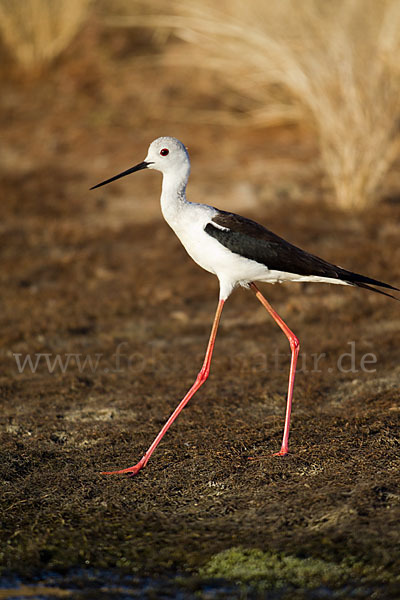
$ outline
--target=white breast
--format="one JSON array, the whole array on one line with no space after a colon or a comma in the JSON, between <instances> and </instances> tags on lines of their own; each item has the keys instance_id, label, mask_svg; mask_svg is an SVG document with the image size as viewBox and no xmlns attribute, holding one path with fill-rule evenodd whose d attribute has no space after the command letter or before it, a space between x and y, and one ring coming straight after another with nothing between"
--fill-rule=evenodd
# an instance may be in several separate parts
<instances>
[{"instance_id":1,"label":"white breast","mask_svg":"<svg viewBox=\"0 0 400 600\"><path fill-rule=\"evenodd\" d=\"M221 292L220 297L226 299L236 285L247 283L254 280L265 280L269 272L266 267L232 252L221 244L214 238L205 232L205 227L218 212L215 208L205 205L185 202L184 206L174 215L163 215L182 243L191 258L205 270L216 275L220 282Z\"/></svg>"}]
</instances>

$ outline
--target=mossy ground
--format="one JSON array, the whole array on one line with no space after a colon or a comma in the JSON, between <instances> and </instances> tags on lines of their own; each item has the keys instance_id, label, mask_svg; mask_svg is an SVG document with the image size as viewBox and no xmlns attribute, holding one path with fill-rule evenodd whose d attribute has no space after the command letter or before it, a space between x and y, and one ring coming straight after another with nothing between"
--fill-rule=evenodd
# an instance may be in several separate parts
<instances>
[{"instance_id":1,"label":"mossy ground","mask_svg":"<svg viewBox=\"0 0 400 600\"><path fill-rule=\"evenodd\" d=\"M400 472L399 435L399 303L361 290L319 285L263 286L264 292L302 342L295 392L290 454L282 459L271 455L280 448L289 362L287 341L249 291L237 290L225 307L209 380L176 422L144 471L134 478L100 476L100 470L129 466L138 460L194 378L200 366L218 296L216 279L193 264L159 215L159 181L145 173L94 194L88 187L144 158L148 141L162 134L173 134L187 142L194 162L189 197L242 212L303 247L344 267L400 285L400 207L394 196L363 215L345 215L331 207L324 181L315 168L316 154L309 132L295 128L247 131L176 122L167 111L153 120L144 118L155 111L141 91L155 87L154 79L132 69L130 53L98 63L87 50L85 37L44 81L24 83L5 76L0 111L2 135L7 153L0 171L2 216L1 229L0 396L2 409L0 558L2 571L30 578L47 570L112 569L142 576L207 573L235 579L240 565L251 574L246 580L272 581L315 587L318 583L338 586L349 576L364 580L393 585L399 572ZM18 370L15 355L73 356L67 369L49 371L43 358L36 372ZM185 102L185 87L170 89L169 74L160 68L157 84L162 98ZM101 355L97 369L79 368L78 357ZM112 49L116 39L109 35L101 47ZM231 572L226 566L228 557L235 558ZM361 365L366 355L377 362ZM204 94L195 100L206 103L210 97ZM231 554L240 546L245 555Z\"/></svg>"},{"instance_id":2,"label":"mossy ground","mask_svg":"<svg viewBox=\"0 0 400 600\"><path fill-rule=\"evenodd\" d=\"M354 582L365 585L382 583L387 584L395 584L400 583L400 576L386 570L382 570L378 565L365 565L348 557L339 564L315 558L299 557L282 553L264 552L257 549L247 549L236 547L224 551L214 556L200 571L203 576L216 577L255 585L260 589L290 588L311 589L325 587L331 590L341 588Z\"/></svg>"}]
</instances>

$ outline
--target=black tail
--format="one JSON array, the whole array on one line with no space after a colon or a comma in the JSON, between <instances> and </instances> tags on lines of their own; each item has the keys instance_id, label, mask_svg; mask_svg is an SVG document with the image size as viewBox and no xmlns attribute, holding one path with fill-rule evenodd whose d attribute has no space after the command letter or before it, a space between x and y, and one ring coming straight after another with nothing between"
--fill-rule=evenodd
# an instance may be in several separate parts
<instances>
[{"instance_id":1,"label":"black tail","mask_svg":"<svg viewBox=\"0 0 400 600\"><path fill-rule=\"evenodd\" d=\"M375 286L381 287L392 290L396 291L400 291L400 289L393 286L377 280L345 270L340 274L340 278L356 286L390 297L400 302L400 299L386 292L376 288Z\"/></svg>"}]
</instances>

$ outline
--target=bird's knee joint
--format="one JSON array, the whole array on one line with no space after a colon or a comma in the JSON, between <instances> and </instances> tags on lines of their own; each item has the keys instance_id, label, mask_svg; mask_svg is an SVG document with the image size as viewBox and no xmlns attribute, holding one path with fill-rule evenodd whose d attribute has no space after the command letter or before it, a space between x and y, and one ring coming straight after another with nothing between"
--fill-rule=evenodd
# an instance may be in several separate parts
<instances>
[{"instance_id":1,"label":"bird's knee joint","mask_svg":"<svg viewBox=\"0 0 400 600\"><path fill-rule=\"evenodd\" d=\"M300 347L300 343L299 339L295 336L290 339L290 346L292 351L299 351Z\"/></svg>"},{"instance_id":2,"label":"bird's knee joint","mask_svg":"<svg viewBox=\"0 0 400 600\"><path fill-rule=\"evenodd\" d=\"M209 369L207 368L202 368L198 374L197 378L198 380L204 382L208 377L209 373Z\"/></svg>"}]
</instances>

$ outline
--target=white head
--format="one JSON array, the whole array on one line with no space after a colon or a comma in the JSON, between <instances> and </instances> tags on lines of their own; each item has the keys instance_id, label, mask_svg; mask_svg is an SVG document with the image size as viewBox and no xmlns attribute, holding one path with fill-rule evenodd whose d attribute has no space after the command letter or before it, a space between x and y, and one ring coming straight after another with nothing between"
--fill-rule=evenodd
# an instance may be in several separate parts
<instances>
[{"instance_id":1,"label":"white head","mask_svg":"<svg viewBox=\"0 0 400 600\"><path fill-rule=\"evenodd\" d=\"M157 170L163 173L163 174L181 172L186 170L190 170L190 164L188 152L184 145L178 139L171 137L159 137L150 144L145 161L148 165L147 168Z\"/></svg>"},{"instance_id":2,"label":"white head","mask_svg":"<svg viewBox=\"0 0 400 600\"><path fill-rule=\"evenodd\" d=\"M97 188L116 180L129 174L146 168L160 171L164 175L171 175L180 180L187 180L190 172L190 162L188 153L185 147L180 141L173 137L159 137L150 144L147 155L144 161L125 171L90 188L91 189Z\"/></svg>"}]
</instances>

